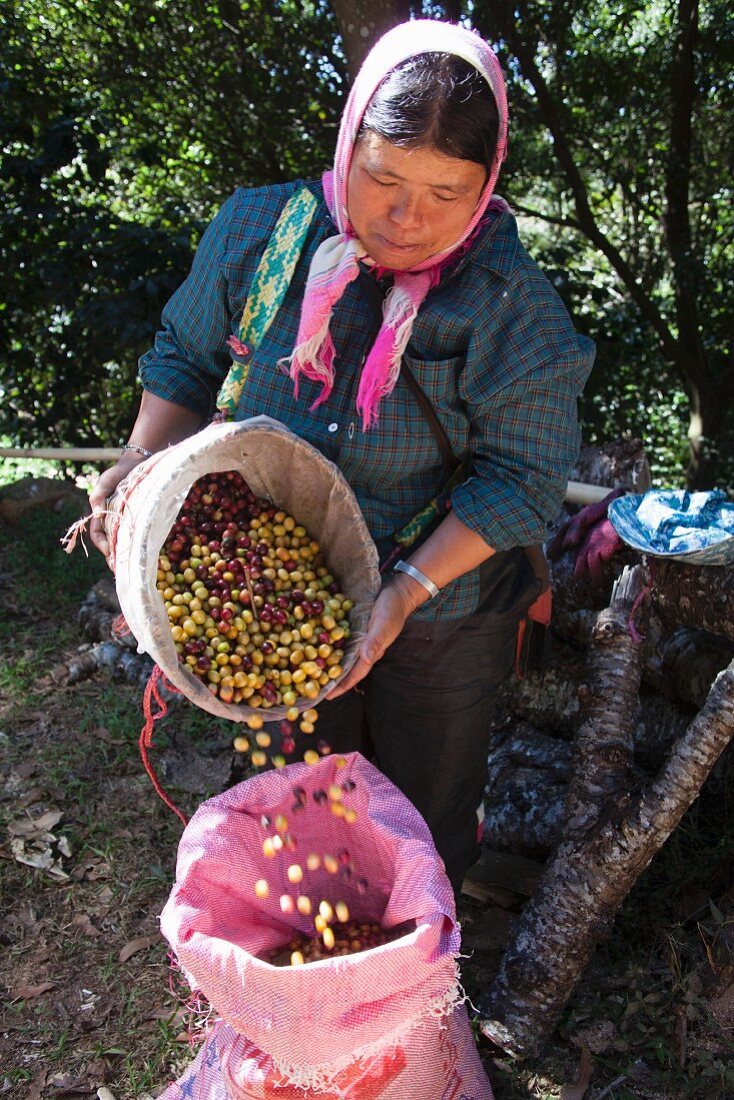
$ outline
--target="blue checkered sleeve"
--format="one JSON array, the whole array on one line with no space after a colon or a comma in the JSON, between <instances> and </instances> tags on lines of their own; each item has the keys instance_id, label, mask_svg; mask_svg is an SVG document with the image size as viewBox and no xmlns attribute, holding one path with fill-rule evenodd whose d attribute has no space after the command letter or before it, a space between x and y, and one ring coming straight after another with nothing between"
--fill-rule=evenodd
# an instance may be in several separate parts
<instances>
[{"instance_id":1,"label":"blue checkered sleeve","mask_svg":"<svg viewBox=\"0 0 734 1100\"><path fill-rule=\"evenodd\" d=\"M566 492L568 474L578 455L580 443L577 400L594 358L593 342L576 334L561 300L533 263L524 264L520 249L520 263L504 289L491 327L476 329L462 381L462 392L471 422L471 449L474 456L474 475L453 491L452 505L456 515L497 550L544 541L548 522L559 512Z\"/></svg>"},{"instance_id":2,"label":"blue checkered sleeve","mask_svg":"<svg viewBox=\"0 0 734 1100\"><path fill-rule=\"evenodd\" d=\"M472 463L472 475L451 494L455 514L497 551L544 540L547 524L560 508L579 445L577 400L593 361L593 344L577 336L558 296L519 242L515 219L506 211L493 213L472 247L429 293L416 319L404 359L433 405L456 456ZM277 365L294 347L307 275L316 248L335 231L319 185L306 183L319 202L298 264L273 322L250 360L250 371L235 415L240 419L267 412L316 447L340 468L353 490L382 557L389 555L395 537L434 497L444 501L447 470L430 425L403 377L380 405L378 424L364 432L354 404L362 366L376 335L381 299L390 284L365 270L346 289L333 314L331 332L337 352L334 388L327 401L313 406L321 391L315 383L303 378L297 399L290 379ZM236 331L260 257L285 203L302 182L238 191L227 201L202 238L190 274L167 305L153 349L141 358L140 373L145 389L209 417L232 358L226 340ZM471 613L476 604L479 577L475 571L456 579L417 612L418 617L450 619Z\"/></svg>"}]
</instances>

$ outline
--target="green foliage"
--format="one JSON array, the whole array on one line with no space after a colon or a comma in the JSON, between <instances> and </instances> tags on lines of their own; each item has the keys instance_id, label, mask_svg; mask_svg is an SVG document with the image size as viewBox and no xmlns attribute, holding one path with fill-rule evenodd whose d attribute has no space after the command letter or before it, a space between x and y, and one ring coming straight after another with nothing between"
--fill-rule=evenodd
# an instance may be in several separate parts
<instances>
[{"instance_id":1,"label":"green foliage","mask_svg":"<svg viewBox=\"0 0 734 1100\"><path fill-rule=\"evenodd\" d=\"M691 246L675 267L665 224L671 215L672 191L689 169L677 160L673 136L674 88L681 95L674 68L678 54L677 6L637 0L531 0L513 6L504 0L478 1L474 9L475 23L498 47L509 82L511 139L502 190L521 212L536 215L521 223L532 253L549 272L581 328L597 341L598 359L585 399L585 435L591 440L632 432L644 440L659 478L676 485L684 473L692 376L709 403L704 410L721 481L734 486L730 441L734 426L728 394L734 382L730 319L734 305L734 289L730 276L734 236L731 166L734 161L734 12L720 0L700 5L698 38L694 45L694 91L688 114L692 127L688 212L691 220ZM558 134L579 174L596 230L620 257L616 266L581 224L570 175L561 168ZM698 315L702 365L691 364L680 325L695 309ZM526 61L517 55L526 45L553 106L540 105ZM549 117L556 127L556 138L550 141Z\"/></svg>"},{"instance_id":2,"label":"green foliage","mask_svg":"<svg viewBox=\"0 0 734 1100\"><path fill-rule=\"evenodd\" d=\"M117 0L112 2L18 0L0 15L0 78L3 161L0 173L0 430L23 442L115 444L124 438L135 401L137 358L150 346L165 301L186 274L196 240L216 207L238 184L255 185L322 170L329 158L343 79L342 62L334 52L331 14L323 3L278 2Z\"/></svg>"},{"instance_id":3,"label":"green foliage","mask_svg":"<svg viewBox=\"0 0 734 1100\"><path fill-rule=\"evenodd\" d=\"M3 152L0 185L0 431L22 442L116 444L125 436L136 401L137 358L150 346L164 302L185 275L202 228L231 189L319 173L331 160L346 75L334 19L327 0L14 0L0 13L0 130ZM678 164L672 136L678 50L676 6L637 0L533 0L438 4L411 4L414 13L457 19L462 11L498 48L510 93L511 143L501 189L520 212L523 237L571 309L579 328L596 340L599 355L584 401L584 433L591 443L628 433L643 438L658 483L680 484L684 476L690 403L705 398L702 416L721 485L733 485L734 377L731 336L734 221L731 174L734 157L734 11L724 0L701 3L696 44L689 190L690 248L673 262L665 232L673 186L688 173L687 163ZM514 32L527 46L552 102L558 128L585 189L595 225L630 274L627 279L579 223L573 188L558 159L558 141L550 140L547 117L518 55ZM689 310L680 306L680 294L695 307L700 355L693 387L680 327Z\"/></svg>"},{"instance_id":4,"label":"green foliage","mask_svg":"<svg viewBox=\"0 0 734 1100\"><path fill-rule=\"evenodd\" d=\"M56 608L60 617L75 616L82 598L97 581L108 573L104 558L92 548L88 557L78 545L72 554L67 554L61 545L61 539L70 526L78 517L80 511L67 504L57 512L39 508L31 511L22 519L22 556L15 560L11 557L5 562L5 569L13 573L18 609L31 616L45 605ZM0 629L0 639L8 640L18 632L7 615Z\"/></svg>"}]
</instances>

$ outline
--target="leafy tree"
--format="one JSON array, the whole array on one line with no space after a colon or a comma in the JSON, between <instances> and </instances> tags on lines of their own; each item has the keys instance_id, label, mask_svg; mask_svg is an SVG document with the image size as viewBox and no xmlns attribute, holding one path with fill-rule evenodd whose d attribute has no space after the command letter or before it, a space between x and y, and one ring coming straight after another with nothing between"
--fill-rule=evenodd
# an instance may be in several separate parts
<instances>
[{"instance_id":1,"label":"leafy tree","mask_svg":"<svg viewBox=\"0 0 734 1100\"><path fill-rule=\"evenodd\" d=\"M691 485L734 479L730 442L733 417L731 164L734 141L734 16L724 0L660 2L649 0L500 0L444 3L379 0L372 4L299 0L15 0L0 14L2 118L0 321L0 429L22 440L116 442L129 422L138 354L148 346L165 300L184 275L201 228L232 188L318 173L330 161L347 74L341 48L353 72L376 35L408 14L471 20L499 48L511 96L511 146L500 187L521 214L523 236L600 350L583 408L588 439L631 431L644 439L658 476L674 481L686 448L686 414L690 421Z\"/></svg>"},{"instance_id":2,"label":"leafy tree","mask_svg":"<svg viewBox=\"0 0 734 1100\"><path fill-rule=\"evenodd\" d=\"M734 16L730 7L716 0L700 6L693 0L667 4L638 0L611 0L599 5L577 0L478 0L473 14L479 30L501 45L512 98L513 138L507 174L518 209L547 227L540 235L540 251L552 259L580 322L598 339L599 360L590 384L587 416L599 429L632 427L655 447L670 448L670 433L688 403L689 485L702 487L734 477L731 456L734 356L731 321L734 293L730 277L733 233L731 169L734 158Z\"/></svg>"},{"instance_id":3,"label":"leafy tree","mask_svg":"<svg viewBox=\"0 0 734 1100\"><path fill-rule=\"evenodd\" d=\"M333 145L344 66L334 47L333 17L325 4L182 0L66 0L22 0L6 7L0 17L3 162L0 171L0 338L0 430L23 442L114 443L125 437L134 399L137 358L149 346L165 301L187 272L195 242L214 210L237 184L252 185L323 170Z\"/></svg>"}]
</instances>

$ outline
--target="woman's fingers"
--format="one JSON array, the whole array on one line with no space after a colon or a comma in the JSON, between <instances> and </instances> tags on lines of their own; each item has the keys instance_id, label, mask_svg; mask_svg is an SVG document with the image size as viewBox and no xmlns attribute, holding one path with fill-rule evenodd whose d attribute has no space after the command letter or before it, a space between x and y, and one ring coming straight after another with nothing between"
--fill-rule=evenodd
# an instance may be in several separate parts
<instances>
[{"instance_id":1,"label":"woman's fingers","mask_svg":"<svg viewBox=\"0 0 734 1100\"><path fill-rule=\"evenodd\" d=\"M92 517L89 524L89 536L92 543L103 555L109 563L110 546L106 534L104 523L104 514L107 510L107 502L119 484L135 466L139 464L143 459L135 453L127 453L120 461L101 474L89 494L89 500Z\"/></svg>"},{"instance_id":2,"label":"woman's fingers","mask_svg":"<svg viewBox=\"0 0 734 1100\"><path fill-rule=\"evenodd\" d=\"M404 626L408 612L405 602L396 585L388 584L381 592L376 601L372 611L366 633L360 645L356 662L344 678L328 696L331 701L355 687L361 680L365 678L373 666L400 634Z\"/></svg>"}]
</instances>

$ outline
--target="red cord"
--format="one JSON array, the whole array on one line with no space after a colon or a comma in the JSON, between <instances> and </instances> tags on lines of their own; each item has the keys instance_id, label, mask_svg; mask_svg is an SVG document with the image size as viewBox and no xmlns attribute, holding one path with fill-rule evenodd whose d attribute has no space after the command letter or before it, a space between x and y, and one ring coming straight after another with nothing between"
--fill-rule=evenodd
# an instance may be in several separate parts
<instances>
[{"instance_id":1,"label":"red cord","mask_svg":"<svg viewBox=\"0 0 734 1100\"><path fill-rule=\"evenodd\" d=\"M173 691L177 690L165 676L159 666L155 665L144 691L143 706L146 721L141 731L139 743L143 764L156 792L161 799L179 818L185 827L188 823L188 819L169 797L162 787L149 758L148 750L152 747L154 724L167 714L167 704L160 694L159 685L161 681L166 690ZM157 711L153 712L152 699L158 706Z\"/></svg>"}]
</instances>

